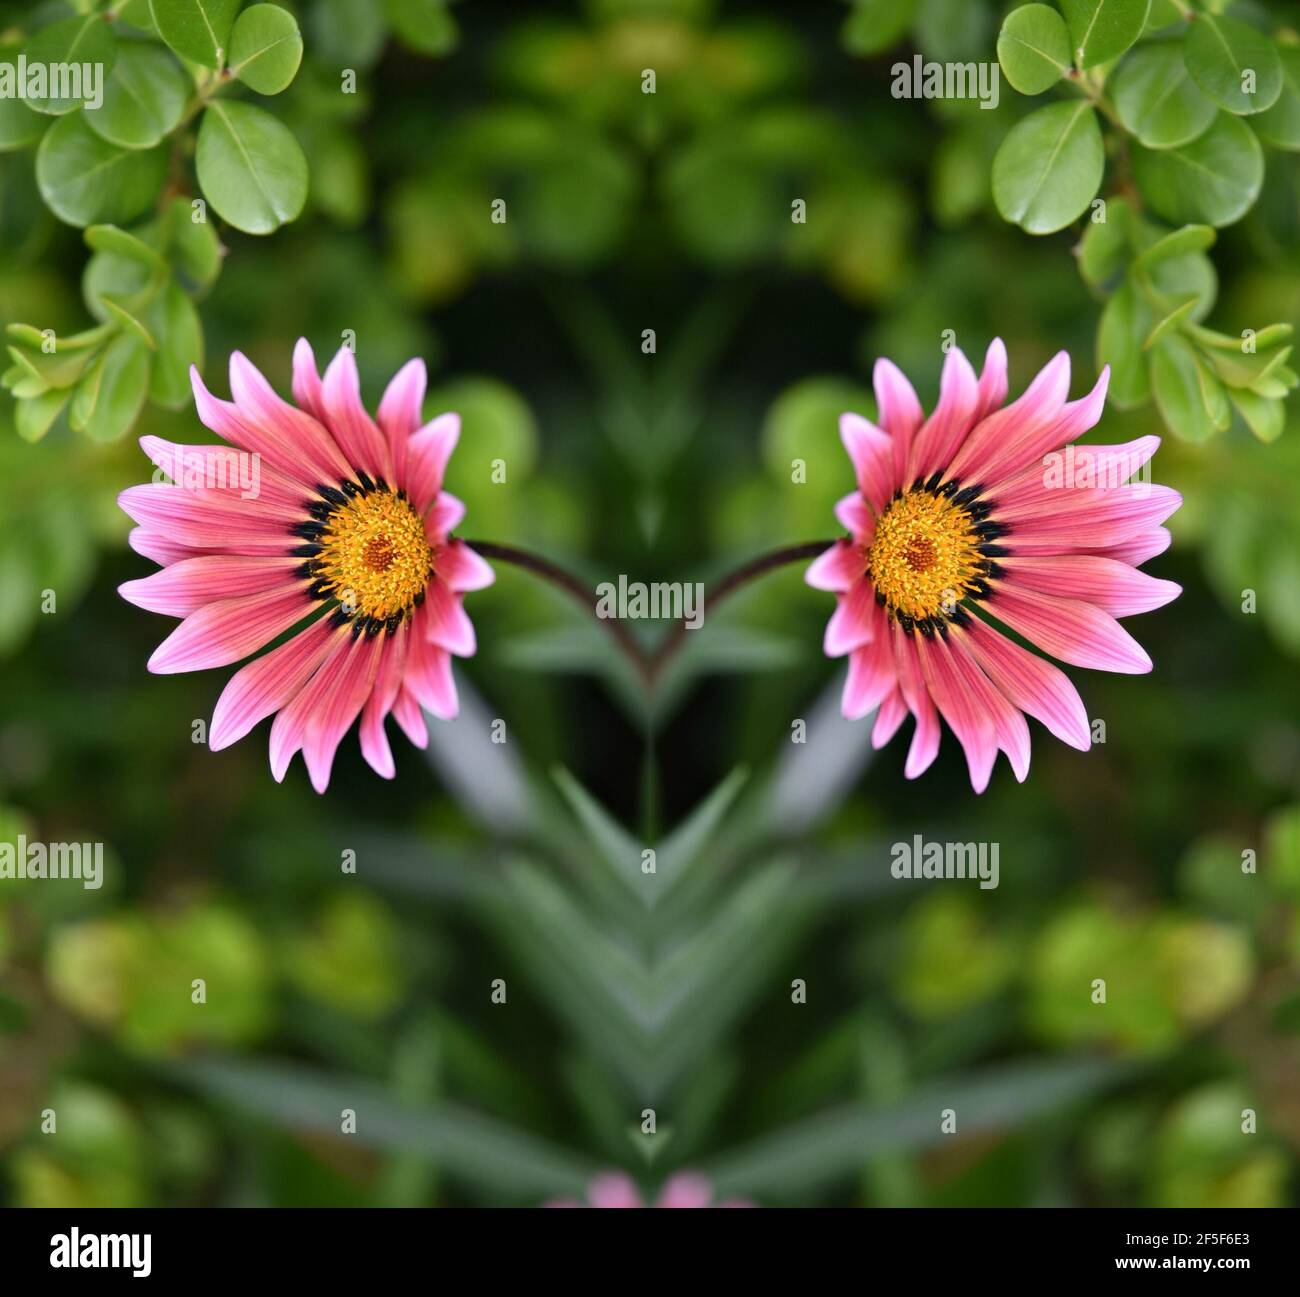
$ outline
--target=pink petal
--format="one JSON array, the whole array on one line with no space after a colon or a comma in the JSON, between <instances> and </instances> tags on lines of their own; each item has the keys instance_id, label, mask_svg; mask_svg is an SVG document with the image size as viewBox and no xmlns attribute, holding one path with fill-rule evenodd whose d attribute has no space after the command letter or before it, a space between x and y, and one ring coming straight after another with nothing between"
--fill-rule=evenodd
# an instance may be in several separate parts
<instances>
[{"instance_id":1,"label":"pink petal","mask_svg":"<svg viewBox=\"0 0 1300 1297\"><path fill-rule=\"evenodd\" d=\"M228 681L215 707L209 732L208 747L213 751L222 750L246 735L261 721L287 704L313 675L334 642L349 634L345 628L330 628L329 618L322 618L279 646L244 666Z\"/></svg>"},{"instance_id":2,"label":"pink petal","mask_svg":"<svg viewBox=\"0 0 1300 1297\"><path fill-rule=\"evenodd\" d=\"M134 527L128 534L128 543L131 549L154 562L164 566L186 558L198 556L202 551L172 541L143 527Z\"/></svg>"},{"instance_id":3,"label":"pink petal","mask_svg":"<svg viewBox=\"0 0 1300 1297\"><path fill-rule=\"evenodd\" d=\"M297 453L299 460L310 465L317 475L316 481L323 484L340 481L352 476L352 467L321 423L310 414L283 400L255 366L238 350L230 355L229 374L232 397L241 414L247 421L263 429L274 429L279 439Z\"/></svg>"},{"instance_id":4,"label":"pink petal","mask_svg":"<svg viewBox=\"0 0 1300 1297\"><path fill-rule=\"evenodd\" d=\"M227 444L182 445L154 436L143 436L139 444L154 465L185 490L205 489L223 492L234 498L260 500L300 513L310 494L300 482L294 480L252 454Z\"/></svg>"},{"instance_id":5,"label":"pink petal","mask_svg":"<svg viewBox=\"0 0 1300 1297\"><path fill-rule=\"evenodd\" d=\"M394 467L395 483L405 482L408 440L420 425L427 382L427 372L423 360L416 358L406 363L391 380L381 400L377 413L377 421L388 442Z\"/></svg>"},{"instance_id":6,"label":"pink petal","mask_svg":"<svg viewBox=\"0 0 1300 1297\"><path fill-rule=\"evenodd\" d=\"M625 1173L607 1172L593 1177L588 1187L588 1200L592 1208L609 1209L621 1209L640 1208L644 1205L636 1185Z\"/></svg>"},{"instance_id":7,"label":"pink petal","mask_svg":"<svg viewBox=\"0 0 1300 1297\"><path fill-rule=\"evenodd\" d=\"M465 506L458 498L445 491L441 491L425 518L425 533L431 547L436 547L445 543L449 534L463 519L466 511Z\"/></svg>"},{"instance_id":8,"label":"pink petal","mask_svg":"<svg viewBox=\"0 0 1300 1297\"><path fill-rule=\"evenodd\" d=\"M920 637L916 646L921 669L930 693L940 713L956 736L965 753L972 786L976 793L982 793L987 787L998 749L991 720L975 703L952 664L947 647L940 636L930 638Z\"/></svg>"},{"instance_id":9,"label":"pink petal","mask_svg":"<svg viewBox=\"0 0 1300 1297\"><path fill-rule=\"evenodd\" d=\"M824 652L829 657L840 657L868 642L874 634L878 609L875 599L875 586L863 576L859 576L847 592L837 597L837 607L828 622L824 636Z\"/></svg>"},{"instance_id":10,"label":"pink petal","mask_svg":"<svg viewBox=\"0 0 1300 1297\"><path fill-rule=\"evenodd\" d=\"M325 423L325 406L321 383L312 348L305 338L299 338L295 346L293 357L292 393L297 404L320 422Z\"/></svg>"},{"instance_id":11,"label":"pink petal","mask_svg":"<svg viewBox=\"0 0 1300 1297\"><path fill-rule=\"evenodd\" d=\"M149 660L148 669L155 674L171 674L228 665L250 655L306 617L313 605L301 588L289 588L207 604L185 618L158 647Z\"/></svg>"},{"instance_id":12,"label":"pink petal","mask_svg":"<svg viewBox=\"0 0 1300 1297\"><path fill-rule=\"evenodd\" d=\"M446 648L434 642L429 633L432 618L427 600L417 611L412 627L404 676L404 684L424 708L440 719L453 720L458 713L458 698L452 671L450 654Z\"/></svg>"},{"instance_id":13,"label":"pink petal","mask_svg":"<svg viewBox=\"0 0 1300 1297\"><path fill-rule=\"evenodd\" d=\"M975 704L991 720L997 745L1007 756L1018 782L1023 782L1027 775L1030 763L1030 735L1023 714L1009 702L984 673L962 640L951 636L944 644L951 662Z\"/></svg>"},{"instance_id":14,"label":"pink petal","mask_svg":"<svg viewBox=\"0 0 1300 1297\"><path fill-rule=\"evenodd\" d=\"M1158 527L1116 545L1099 548L1095 551L1099 556L1108 557L1134 566L1138 566L1166 551L1172 542L1172 536L1168 528Z\"/></svg>"},{"instance_id":15,"label":"pink petal","mask_svg":"<svg viewBox=\"0 0 1300 1297\"><path fill-rule=\"evenodd\" d=\"M406 483L409 496L418 511L423 512L440 492L447 464L458 442L461 426L459 413L450 412L439 416L422 427L411 436L408 445L408 461Z\"/></svg>"},{"instance_id":16,"label":"pink petal","mask_svg":"<svg viewBox=\"0 0 1300 1297\"><path fill-rule=\"evenodd\" d=\"M409 624L403 623L394 636L388 637L377 673L374 687L366 703L359 732L360 744L364 758L381 777L392 779L395 774L395 767L385 728L385 719L395 704L404 673L409 631Z\"/></svg>"},{"instance_id":17,"label":"pink petal","mask_svg":"<svg viewBox=\"0 0 1300 1297\"><path fill-rule=\"evenodd\" d=\"M1058 659L1073 665L1128 674L1147 673L1153 668L1150 658L1136 641L1108 614L1091 604L1041 595L1000 583L986 605L991 613L1029 641Z\"/></svg>"},{"instance_id":18,"label":"pink petal","mask_svg":"<svg viewBox=\"0 0 1300 1297\"><path fill-rule=\"evenodd\" d=\"M270 764L274 780L282 782L294 755L303 747L313 716L346 667L350 651L355 642L348 631L342 635L332 637L328 643L328 652L319 667L306 683L278 713L272 725L269 740Z\"/></svg>"},{"instance_id":19,"label":"pink petal","mask_svg":"<svg viewBox=\"0 0 1300 1297\"><path fill-rule=\"evenodd\" d=\"M1101 416L1109 381L1109 366L1104 366L1094 388L1084 397L1064 405L1058 417L1046 423L1029 421L1006 433L998 447L989 447L979 469L981 480L992 483L1018 472L1029 465L1041 462L1044 456L1072 442L1096 425Z\"/></svg>"},{"instance_id":20,"label":"pink petal","mask_svg":"<svg viewBox=\"0 0 1300 1297\"><path fill-rule=\"evenodd\" d=\"M1070 376L1070 361L1067 353L1060 351L1036 377L1025 392L1013 403L995 411L976 424L949 465L948 476L967 483L986 482L985 465L1007 441L1022 436L1027 430L1043 428L1053 423L1061 414L1068 392Z\"/></svg>"},{"instance_id":21,"label":"pink petal","mask_svg":"<svg viewBox=\"0 0 1300 1297\"><path fill-rule=\"evenodd\" d=\"M893 362L880 357L876 362L873 371L873 386L877 404L879 426L890 436L893 446L893 489L902 485L912 439L923 420L923 411L912 385Z\"/></svg>"},{"instance_id":22,"label":"pink petal","mask_svg":"<svg viewBox=\"0 0 1300 1297\"><path fill-rule=\"evenodd\" d=\"M836 502L834 513L837 519L852 535L855 542L859 547L867 546L874 534L877 519L858 490Z\"/></svg>"},{"instance_id":23,"label":"pink petal","mask_svg":"<svg viewBox=\"0 0 1300 1297\"><path fill-rule=\"evenodd\" d=\"M476 649L476 638L472 622L465 612L461 598L455 594L439 576L435 575L427 582L425 607L426 638L458 656L472 656Z\"/></svg>"},{"instance_id":24,"label":"pink petal","mask_svg":"<svg viewBox=\"0 0 1300 1297\"><path fill-rule=\"evenodd\" d=\"M977 416L979 405L978 385L973 369L960 349L954 347L947 353L942 372L940 398L934 412L921 428L912 445L904 482L909 484L916 480L926 480L936 471L944 470L967 435Z\"/></svg>"},{"instance_id":25,"label":"pink petal","mask_svg":"<svg viewBox=\"0 0 1300 1297\"><path fill-rule=\"evenodd\" d=\"M121 596L138 607L176 617L185 617L204 605L225 599L238 598L294 586L294 573L301 561L295 557L261 557L215 554L180 560L145 578L125 582L117 588Z\"/></svg>"},{"instance_id":26,"label":"pink petal","mask_svg":"<svg viewBox=\"0 0 1300 1297\"><path fill-rule=\"evenodd\" d=\"M805 573L805 582L813 588L836 593L845 593L865 573L865 554L860 546L840 539L812 562Z\"/></svg>"},{"instance_id":27,"label":"pink petal","mask_svg":"<svg viewBox=\"0 0 1300 1297\"><path fill-rule=\"evenodd\" d=\"M345 345L338 352L327 368L322 382L322 396L325 408L325 422L349 462L373 478L381 478L393 485L395 481L388 444L378 427L370 417L361 400L359 376L353 352Z\"/></svg>"},{"instance_id":28,"label":"pink petal","mask_svg":"<svg viewBox=\"0 0 1300 1297\"><path fill-rule=\"evenodd\" d=\"M1076 689L1065 674L1055 666L1018 645L979 620L973 619L952 633L970 649L997 689L1015 706L1037 719L1058 739L1079 750L1089 750L1091 734L1086 711Z\"/></svg>"},{"instance_id":29,"label":"pink petal","mask_svg":"<svg viewBox=\"0 0 1300 1297\"><path fill-rule=\"evenodd\" d=\"M905 633L894 622L891 626L891 644L898 673L899 688L909 709L917 721L905 765L904 775L910 779L916 778L932 764L939 750L941 734L937 711L922 672L914 636Z\"/></svg>"},{"instance_id":30,"label":"pink petal","mask_svg":"<svg viewBox=\"0 0 1300 1297\"><path fill-rule=\"evenodd\" d=\"M434 570L453 592L460 593L480 590L491 586L495 580L495 573L489 564L462 541L454 540L434 548Z\"/></svg>"},{"instance_id":31,"label":"pink petal","mask_svg":"<svg viewBox=\"0 0 1300 1297\"><path fill-rule=\"evenodd\" d=\"M870 740L873 748L878 750L884 747L896 733L908 715L908 709L900 690L896 687L880 704Z\"/></svg>"},{"instance_id":32,"label":"pink petal","mask_svg":"<svg viewBox=\"0 0 1300 1297\"><path fill-rule=\"evenodd\" d=\"M1117 560L1093 555L1076 554L1047 557L1009 557L1000 560L1008 586L1091 603L1117 618L1144 613L1166 605L1181 593L1181 587L1174 582L1155 578Z\"/></svg>"},{"instance_id":33,"label":"pink petal","mask_svg":"<svg viewBox=\"0 0 1300 1297\"><path fill-rule=\"evenodd\" d=\"M890 644L886 631L884 613L879 611L878 625L873 628L873 640L850 653L847 677L842 697L842 714L849 720L861 719L877 707L895 688L897 676Z\"/></svg>"},{"instance_id":34,"label":"pink petal","mask_svg":"<svg viewBox=\"0 0 1300 1297\"><path fill-rule=\"evenodd\" d=\"M158 483L129 487L118 495L119 506L150 533L193 550L220 549L229 553L286 556L294 541L290 529L296 519L284 515L283 511L259 502L228 498L219 492L191 492L177 486Z\"/></svg>"},{"instance_id":35,"label":"pink petal","mask_svg":"<svg viewBox=\"0 0 1300 1297\"><path fill-rule=\"evenodd\" d=\"M327 788L334 758L340 742L360 713L372 688L383 647L382 636L359 635L353 638L347 659L318 703L307 723L303 745L303 754L313 788L319 795Z\"/></svg>"},{"instance_id":36,"label":"pink petal","mask_svg":"<svg viewBox=\"0 0 1300 1297\"><path fill-rule=\"evenodd\" d=\"M692 1172L677 1172L665 1182L655 1204L656 1208L681 1209L696 1209L707 1208L712 1204L713 1192L712 1184L705 1176Z\"/></svg>"},{"instance_id":37,"label":"pink petal","mask_svg":"<svg viewBox=\"0 0 1300 1297\"><path fill-rule=\"evenodd\" d=\"M995 510L996 519L1011 529L1010 548L1019 555L1042 555L1115 545L1152 530L1175 512L1182 504L1182 496L1171 488L1159 485L1138 484L1109 490L1061 491L1051 503L1022 504Z\"/></svg>"},{"instance_id":38,"label":"pink petal","mask_svg":"<svg viewBox=\"0 0 1300 1297\"><path fill-rule=\"evenodd\" d=\"M893 463L893 448L891 438L863 417L853 413L845 413L840 416L839 426L841 439L853 465L860 492L878 513L882 511L894 488Z\"/></svg>"},{"instance_id":39,"label":"pink petal","mask_svg":"<svg viewBox=\"0 0 1300 1297\"><path fill-rule=\"evenodd\" d=\"M411 744L420 749L426 748L428 743L428 730L420 704L413 692L405 685L400 689L392 710L392 715ZM411 646L408 642L408 657Z\"/></svg>"},{"instance_id":40,"label":"pink petal","mask_svg":"<svg viewBox=\"0 0 1300 1297\"><path fill-rule=\"evenodd\" d=\"M975 421L981 420L1002 404L1008 391L1008 369L1006 348L1000 338L994 338L988 346L978 385L978 398Z\"/></svg>"}]
</instances>

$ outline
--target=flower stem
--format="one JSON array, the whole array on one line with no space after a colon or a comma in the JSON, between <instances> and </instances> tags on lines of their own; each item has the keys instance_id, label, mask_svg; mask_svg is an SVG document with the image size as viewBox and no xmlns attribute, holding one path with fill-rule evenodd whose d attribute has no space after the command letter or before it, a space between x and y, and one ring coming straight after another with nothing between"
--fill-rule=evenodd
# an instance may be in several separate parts
<instances>
[{"instance_id":1,"label":"flower stem","mask_svg":"<svg viewBox=\"0 0 1300 1297\"><path fill-rule=\"evenodd\" d=\"M732 593L769 572L786 565L815 558L835 544L835 540L818 540L771 551L755 558L723 577L704 594L703 609L706 613ZM661 641L650 656L648 664L648 679L652 685L668 663L681 648L688 628L684 620L677 623Z\"/></svg>"},{"instance_id":2,"label":"flower stem","mask_svg":"<svg viewBox=\"0 0 1300 1297\"><path fill-rule=\"evenodd\" d=\"M600 618L596 613L597 603L594 593L577 577L537 554L516 547L488 541L466 540L465 544L484 558L510 564L530 572L569 594L600 622L613 638L618 648L632 664L640 678L648 687L651 681L650 662L641 646L622 622L616 619Z\"/></svg>"}]
</instances>

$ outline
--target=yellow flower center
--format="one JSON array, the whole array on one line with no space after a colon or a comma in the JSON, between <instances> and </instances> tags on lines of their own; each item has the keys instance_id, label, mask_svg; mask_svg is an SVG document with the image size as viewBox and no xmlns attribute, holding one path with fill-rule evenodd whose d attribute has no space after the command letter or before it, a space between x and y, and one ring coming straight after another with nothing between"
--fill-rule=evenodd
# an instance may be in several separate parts
<instances>
[{"instance_id":1,"label":"yellow flower center","mask_svg":"<svg viewBox=\"0 0 1300 1297\"><path fill-rule=\"evenodd\" d=\"M368 618L381 622L406 612L426 590L433 554L425 536L424 523L406 499L381 488L358 496L330 512L319 540L320 552L313 565L321 589L364 623Z\"/></svg>"},{"instance_id":2,"label":"yellow flower center","mask_svg":"<svg viewBox=\"0 0 1300 1297\"><path fill-rule=\"evenodd\" d=\"M974 583L979 581L987 566L978 548L981 540L970 512L942 495L918 487L891 502L879 520L867 557L868 573L890 613L918 622L938 615L951 616Z\"/></svg>"}]
</instances>

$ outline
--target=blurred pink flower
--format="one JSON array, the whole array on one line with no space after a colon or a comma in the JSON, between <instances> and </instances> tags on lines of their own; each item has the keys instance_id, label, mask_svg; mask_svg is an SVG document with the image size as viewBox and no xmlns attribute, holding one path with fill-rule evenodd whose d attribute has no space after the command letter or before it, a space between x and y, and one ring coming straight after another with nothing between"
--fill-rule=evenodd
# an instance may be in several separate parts
<instances>
[{"instance_id":1,"label":"blurred pink flower","mask_svg":"<svg viewBox=\"0 0 1300 1297\"><path fill-rule=\"evenodd\" d=\"M656 1208L747 1208L755 1205L746 1199L731 1199L715 1202L712 1185L706 1177L692 1172L678 1172L665 1182L652 1206ZM604 1172L593 1177L588 1186L586 1203L576 1199L558 1199L547 1202L546 1207L641 1208L647 1206L632 1178L623 1172Z\"/></svg>"},{"instance_id":2,"label":"blurred pink flower","mask_svg":"<svg viewBox=\"0 0 1300 1297\"><path fill-rule=\"evenodd\" d=\"M1172 488L1128 480L1150 460L1160 442L1154 435L1113 447L1070 445L1099 420L1107 388L1108 368L1088 395L1069 403L1070 361L1063 351L1050 362L1016 401L1004 406L1008 383L1005 347L994 339L979 377L956 347L945 358L938 404L927 420L909 380L888 360L878 360L873 374L880 426L854 413L843 414L839 428L859 484L835 509L848 534L813 562L806 573L807 584L836 594L837 606L825 631L825 653L850 658L841 710L856 719L878 708L871 741L879 749L894 735L910 712L916 722L904 773L916 778L936 759L942 716L963 747L975 792L986 788L999 750L1006 752L1017 780L1024 780L1031 758L1025 712L1070 746L1086 751L1092 741L1087 714L1074 686L1061 670L1008 638L995 625L1005 626L1044 652L1074 666L1125 673L1149 672L1151 659L1116 619L1160 608L1181 593L1179 585L1141 573L1138 566L1167 549L1171 534L1161 525L1182 503Z\"/></svg>"},{"instance_id":3,"label":"blurred pink flower","mask_svg":"<svg viewBox=\"0 0 1300 1297\"><path fill-rule=\"evenodd\" d=\"M423 361L410 360L390 382L373 420L362 404L353 352L343 347L321 377L309 344L301 339L294 352L293 405L279 397L255 366L237 351L230 359L231 403L211 396L195 368L191 372L198 416L230 445L176 445L148 435L140 440L145 452L170 479L127 489L118 501L138 525L129 535L133 549L161 565L161 571L119 587L123 597L145 609L183 619L148 660L152 672L173 673L225 666L247 658L291 630L291 637L234 673L217 702L207 740L213 751L231 745L271 714L270 759L273 776L281 781L294 754L301 749L315 790L324 792L339 743L358 716L363 756L383 778L395 774L384 721L390 713L416 747L429 741L422 709L450 719L459 709L450 657L475 653L475 631L462 605L463 594L491 585L495 575L485 561L450 534L465 514L462 503L442 489L445 468L459 436L459 416L450 412L420 426L426 379Z\"/></svg>"}]
</instances>

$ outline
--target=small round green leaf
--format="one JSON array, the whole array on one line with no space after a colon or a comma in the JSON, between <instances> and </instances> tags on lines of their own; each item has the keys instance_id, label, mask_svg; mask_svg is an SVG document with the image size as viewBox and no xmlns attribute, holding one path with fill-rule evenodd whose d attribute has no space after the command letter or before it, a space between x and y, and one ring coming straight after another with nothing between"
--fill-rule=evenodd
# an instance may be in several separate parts
<instances>
[{"instance_id":1,"label":"small round green leaf","mask_svg":"<svg viewBox=\"0 0 1300 1297\"><path fill-rule=\"evenodd\" d=\"M72 226L85 226L95 222L126 224L146 210L155 201L165 178L167 161L164 149L125 150L108 143L89 128L80 112L56 122L46 133L36 153L36 179L43 200L59 219Z\"/></svg>"},{"instance_id":2,"label":"small round green leaf","mask_svg":"<svg viewBox=\"0 0 1300 1297\"><path fill-rule=\"evenodd\" d=\"M150 0L150 10L157 30L169 47L184 58L208 68L220 68L225 58L231 28L242 0Z\"/></svg>"},{"instance_id":3,"label":"small round green leaf","mask_svg":"<svg viewBox=\"0 0 1300 1297\"><path fill-rule=\"evenodd\" d=\"M1141 34L1146 23L1151 0L1059 0L1068 26L1073 57L1079 69L1087 69L1116 58L1133 45Z\"/></svg>"},{"instance_id":4,"label":"small round green leaf","mask_svg":"<svg viewBox=\"0 0 1300 1297\"><path fill-rule=\"evenodd\" d=\"M1264 168L1263 151L1253 132L1237 118L1221 113L1209 130L1192 142L1177 149L1155 151L1136 146L1133 151L1133 175L1144 198L1155 212L1174 224L1205 223L1219 228L1239 220L1257 199L1263 182Z\"/></svg>"},{"instance_id":5,"label":"small round green leaf","mask_svg":"<svg viewBox=\"0 0 1300 1297\"><path fill-rule=\"evenodd\" d=\"M1199 363L1193 347L1179 335L1164 338L1151 352L1151 387L1157 406L1167 427L1182 439L1199 442L1206 440L1230 422L1230 410L1223 386L1206 365Z\"/></svg>"},{"instance_id":6,"label":"small round green leaf","mask_svg":"<svg viewBox=\"0 0 1300 1297\"><path fill-rule=\"evenodd\" d=\"M1101 132L1094 110L1085 102L1061 102L1037 110L1013 127L995 154L992 170L993 198L1003 218L1036 235L1058 231L1082 214L1097 192L1104 171L1104 152Z\"/></svg>"},{"instance_id":7,"label":"small round green leaf","mask_svg":"<svg viewBox=\"0 0 1300 1297\"><path fill-rule=\"evenodd\" d=\"M1285 46L1278 49L1283 71L1282 89L1276 102L1257 117L1253 124L1261 137L1270 144L1291 151L1300 151L1300 46Z\"/></svg>"},{"instance_id":8,"label":"small round green leaf","mask_svg":"<svg viewBox=\"0 0 1300 1297\"><path fill-rule=\"evenodd\" d=\"M1216 104L1237 115L1247 115L1262 112L1273 105L1281 94L1283 79L1282 66L1277 50L1267 35L1237 19L1207 13L1198 15L1190 27L1184 43L1184 54L1188 71L1199 86Z\"/></svg>"},{"instance_id":9,"label":"small round green leaf","mask_svg":"<svg viewBox=\"0 0 1300 1297\"><path fill-rule=\"evenodd\" d=\"M294 79L302 60L303 42L296 20L286 9L274 4L257 4L241 13L231 32L228 64L230 72L257 93L271 96L285 89Z\"/></svg>"},{"instance_id":10,"label":"small round green leaf","mask_svg":"<svg viewBox=\"0 0 1300 1297\"><path fill-rule=\"evenodd\" d=\"M87 106L85 113L87 125L105 140L122 148L141 149L153 147L179 123L189 91L188 79L173 57L157 44L132 43L123 46L105 85L102 105L98 109Z\"/></svg>"},{"instance_id":11,"label":"small round green leaf","mask_svg":"<svg viewBox=\"0 0 1300 1297\"><path fill-rule=\"evenodd\" d=\"M203 336L201 322L193 302L174 280L150 305L145 321L158 343L158 353L154 356L149 393L153 402L172 409L178 409L188 404L193 397L189 371L191 365L203 366Z\"/></svg>"},{"instance_id":12,"label":"small round green leaf","mask_svg":"<svg viewBox=\"0 0 1300 1297\"><path fill-rule=\"evenodd\" d=\"M117 43L109 24L100 13L61 20L37 31L24 48L27 66L27 90L38 89L41 93L27 94L27 104L38 112L54 115L69 114L89 99L94 100L104 88L117 54Z\"/></svg>"},{"instance_id":13,"label":"small round green leaf","mask_svg":"<svg viewBox=\"0 0 1300 1297\"><path fill-rule=\"evenodd\" d=\"M14 93L0 96L0 153L20 149L36 141L48 124L47 120L29 106L17 93L17 60L20 49L16 46L0 47L0 80L14 79L11 84Z\"/></svg>"},{"instance_id":14,"label":"small round green leaf","mask_svg":"<svg viewBox=\"0 0 1300 1297\"><path fill-rule=\"evenodd\" d=\"M1069 34L1064 21L1056 10L1044 4L1027 4L1010 12L1004 21L997 43L998 60L1007 79L1014 88L1022 94L1035 95L1047 90L1069 71L1072 63Z\"/></svg>"},{"instance_id":15,"label":"small round green leaf","mask_svg":"<svg viewBox=\"0 0 1300 1297\"><path fill-rule=\"evenodd\" d=\"M1111 373L1108 394L1110 400L1121 409L1133 408L1145 402L1150 397L1149 357L1141 346L1154 324L1154 315L1130 282L1125 280L1108 301L1100 319L1097 340L1097 366L1110 365Z\"/></svg>"},{"instance_id":16,"label":"small round green leaf","mask_svg":"<svg viewBox=\"0 0 1300 1297\"><path fill-rule=\"evenodd\" d=\"M248 234L267 234L300 215L308 191L308 169L304 154L290 130L265 110L246 103L213 101L204 112L199 132L196 155L197 178L210 204L223 219Z\"/></svg>"},{"instance_id":17,"label":"small round green leaf","mask_svg":"<svg viewBox=\"0 0 1300 1297\"><path fill-rule=\"evenodd\" d=\"M1196 138L1209 128L1217 114L1217 107L1190 78L1180 46L1175 43L1147 44L1134 51L1121 65L1110 81L1110 88L1116 110L1125 128L1147 147L1153 149L1178 147Z\"/></svg>"}]
</instances>

